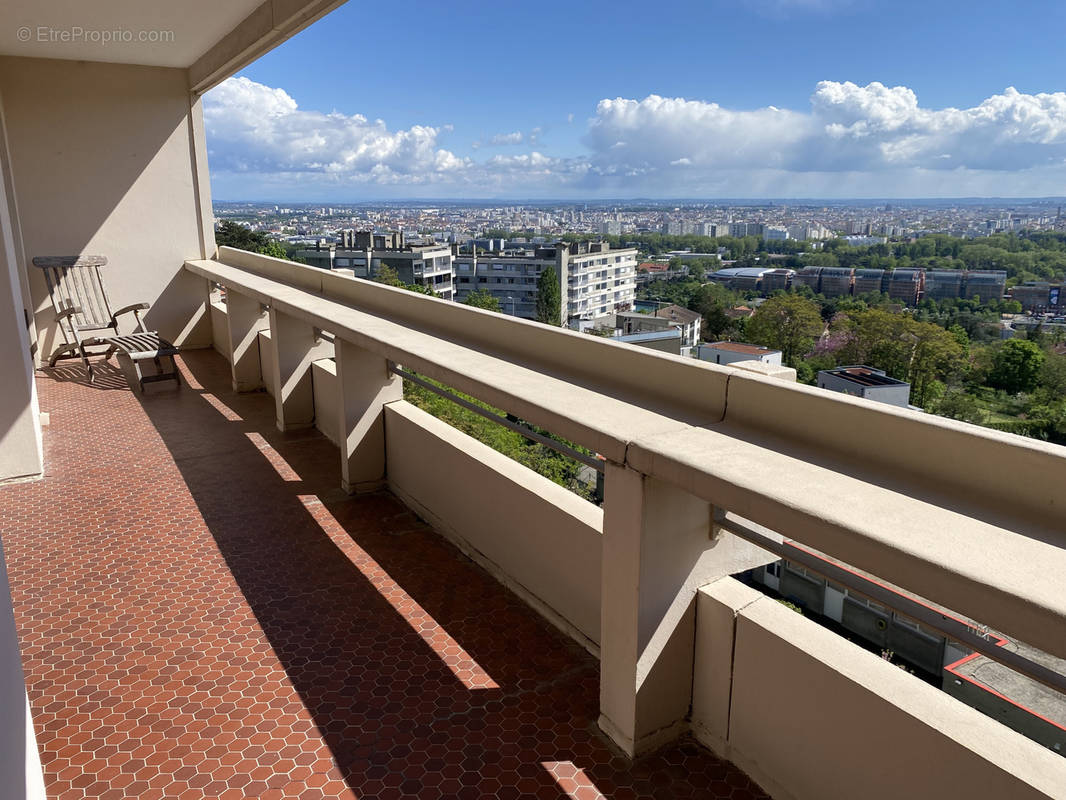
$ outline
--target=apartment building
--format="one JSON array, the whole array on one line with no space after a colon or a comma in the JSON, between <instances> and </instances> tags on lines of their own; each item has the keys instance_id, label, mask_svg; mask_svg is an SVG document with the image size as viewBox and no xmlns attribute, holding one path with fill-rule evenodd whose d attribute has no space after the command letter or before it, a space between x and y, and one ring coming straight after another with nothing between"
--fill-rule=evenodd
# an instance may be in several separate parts
<instances>
[{"instance_id":1,"label":"apartment building","mask_svg":"<svg viewBox=\"0 0 1066 800\"><path fill-rule=\"evenodd\" d=\"M853 268L833 267L823 267L820 272L819 291L827 297L832 297L848 295L852 294L852 288L854 272Z\"/></svg>"},{"instance_id":2,"label":"apartment building","mask_svg":"<svg viewBox=\"0 0 1066 800\"><path fill-rule=\"evenodd\" d=\"M776 560L783 535L1059 658L1066 658L1060 499L1066 454L1059 446L749 374L474 309L214 243L202 94L334 7L336 2L81 3L78 22L90 30L173 30L174 47L0 41L0 358L4 366L0 478L19 479L0 488L0 773L5 800L78 797L368 797L388 795L494 797L514 788L536 795L741 798L1062 798L1066 760L730 577ZM182 384L150 384L143 400L126 386L115 360L94 353L95 381L78 362L46 366L63 339L36 256L103 253L114 305L150 303L146 324L179 346ZM422 374L572 443L605 485L601 509L403 399L405 383ZM69 25L70 3L9 2L11 25ZM568 248L564 267L615 254ZM983 655L1005 659L1007 647L988 646Z\"/></svg>"},{"instance_id":3,"label":"apartment building","mask_svg":"<svg viewBox=\"0 0 1066 800\"><path fill-rule=\"evenodd\" d=\"M1002 299L1005 293L1007 273L1003 270L970 270L965 273L965 297L970 299L977 297L984 301Z\"/></svg>"},{"instance_id":4,"label":"apartment building","mask_svg":"<svg viewBox=\"0 0 1066 800\"><path fill-rule=\"evenodd\" d=\"M1025 311L1048 312L1062 311L1066 306L1066 285L1056 284L1051 284L1047 282L1028 282L1021 285L1013 287L1009 290L1010 298L1020 303Z\"/></svg>"},{"instance_id":5,"label":"apartment building","mask_svg":"<svg viewBox=\"0 0 1066 800\"><path fill-rule=\"evenodd\" d=\"M792 270L782 268L780 269L772 269L764 272L761 278L761 288L764 293L769 294L777 290L785 290L790 287L793 275L796 273Z\"/></svg>"},{"instance_id":6,"label":"apartment building","mask_svg":"<svg viewBox=\"0 0 1066 800\"><path fill-rule=\"evenodd\" d=\"M879 292L883 291L885 275L885 270L881 269L856 269L853 282L853 293L856 295Z\"/></svg>"},{"instance_id":7,"label":"apartment building","mask_svg":"<svg viewBox=\"0 0 1066 800\"><path fill-rule=\"evenodd\" d=\"M538 280L544 269L553 268L559 278L561 302L560 316L565 324L582 329L603 321L606 316L631 309L635 299L637 252L635 248L611 249L608 242L576 242L553 244L489 254L462 254L455 257L456 298L461 301L478 289L486 290L498 300L504 313L528 319L536 318L536 297Z\"/></svg>"},{"instance_id":8,"label":"apartment building","mask_svg":"<svg viewBox=\"0 0 1066 800\"><path fill-rule=\"evenodd\" d=\"M816 293L819 291L821 267L811 267L809 266L797 271L793 278L792 283L793 287L806 286Z\"/></svg>"},{"instance_id":9,"label":"apartment building","mask_svg":"<svg viewBox=\"0 0 1066 800\"><path fill-rule=\"evenodd\" d=\"M936 300L950 298L955 298L963 296L963 289L964 273L960 270L930 270L925 273L923 297Z\"/></svg>"},{"instance_id":10,"label":"apartment building","mask_svg":"<svg viewBox=\"0 0 1066 800\"><path fill-rule=\"evenodd\" d=\"M623 311L616 315L616 327L621 330L623 336L647 332L674 329L679 330L681 340L680 347L684 349L696 346L699 341L702 318L699 313L676 305L669 305L649 313L644 313L637 311Z\"/></svg>"},{"instance_id":11,"label":"apartment building","mask_svg":"<svg viewBox=\"0 0 1066 800\"><path fill-rule=\"evenodd\" d=\"M337 245L320 242L313 248L297 251L296 256L311 265L325 269L350 270L355 277L374 279L381 267L386 266L395 270L399 279L405 283L424 286L433 290L436 295L446 300L454 300L453 259L454 248L448 244L408 242L402 232L376 233L365 231L341 231Z\"/></svg>"},{"instance_id":12,"label":"apartment building","mask_svg":"<svg viewBox=\"0 0 1066 800\"><path fill-rule=\"evenodd\" d=\"M888 274L887 291L891 299L901 302L905 305L912 306L916 304L919 295L923 287L924 271L915 269L895 269Z\"/></svg>"}]
</instances>

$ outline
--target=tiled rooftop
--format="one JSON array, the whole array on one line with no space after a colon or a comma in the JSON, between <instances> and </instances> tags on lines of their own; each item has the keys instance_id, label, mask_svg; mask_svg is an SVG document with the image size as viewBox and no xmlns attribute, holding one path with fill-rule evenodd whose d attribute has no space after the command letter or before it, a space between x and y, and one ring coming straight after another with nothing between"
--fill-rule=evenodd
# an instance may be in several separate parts
<instances>
[{"instance_id":1,"label":"tiled rooftop","mask_svg":"<svg viewBox=\"0 0 1066 800\"><path fill-rule=\"evenodd\" d=\"M278 434L272 401L266 394L233 394L226 362L208 350L181 358L186 385L156 384L141 399L129 390L114 365L101 367L96 385L88 385L79 366L46 371L38 380L42 410L47 411L45 480L0 488L0 518L27 683L50 798L209 798L350 797L731 798L746 800L765 797L743 774L688 740L634 764L612 751L596 726L599 664L385 493L348 497L339 490L339 456L318 432Z\"/></svg>"}]
</instances>

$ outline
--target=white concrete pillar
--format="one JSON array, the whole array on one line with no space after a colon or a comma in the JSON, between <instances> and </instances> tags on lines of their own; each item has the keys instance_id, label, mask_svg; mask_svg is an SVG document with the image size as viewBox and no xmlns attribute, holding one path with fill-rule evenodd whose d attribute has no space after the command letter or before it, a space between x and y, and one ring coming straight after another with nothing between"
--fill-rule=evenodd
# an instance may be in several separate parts
<instances>
[{"instance_id":1,"label":"white concrete pillar","mask_svg":"<svg viewBox=\"0 0 1066 800\"><path fill-rule=\"evenodd\" d=\"M258 332L269 327L269 318L263 311L258 300L227 289L226 297L228 340L232 366L232 383L234 391L239 392L253 391L263 387L263 383L260 356Z\"/></svg>"},{"instance_id":2,"label":"white concrete pillar","mask_svg":"<svg viewBox=\"0 0 1066 800\"><path fill-rule=\"evenodd\" d=\"M4 790L3 796L18 800L46 800L43 774L27 697L3 551L0 545L0 715L4 721L0 728L0 774Z\"/></svg>"},{"instance_id":3,"label":"white concrete pillar","mask_svg":"<svg viewBox=\"0 0 1066 800\"><path fill-rule=\"evenodd\" d=\"M340 393L341 425L342 488L350 494L362 487L376 488L386 476L385 448L384 405L402 399L402 382L400 377L390 372L385 358L338 338L335 343L337 381Z\"/></svg>"},{"instance_id":4,"label":"white concrete pillar","mask_svg":"<svg viewBox=\"0 0 1066 800\"><path fill-rule=\"evenodd\" d=\"M8 196L8 163L3 131L3 119L0 115L0 344L0 373L3 377L4 390L0 395L0 481L39 476L43 470L43 450L31 344L32 325L23 290L25 276L21 274L15 243L18 233L14 227L14 218Z\"/></svg>"},{"instance_id":5,"label":"white concrete pillar","mask_svg":"<svg viewBox=\"0 0 1066 800\"><path fill-rule=\"evenodd\" d=\"M712 537L712 507L706 501L624 466L607 463L605 490L601 617L601 727L627 754L636 755L661 745L687 730L691 702L695 625L696 589L715 578L774 561L775 557L725 532Z\"/></svg>"},{"instance_id":6,"label":"white concrete pillar","mask_svg":"<svg viewBox=\"0 0 1066 800\"><path fill-rule=\"evenodd\" d=\"M326 356L328 351L317 337L313 325L290 316L271 307L269 311L270 335L269 357L273 366L271 372L274 382L273 391L276 407L276 424L280 431L300 430L314 425L314 408L311 364L314 359Z\"/></svg>"}]
</instances>

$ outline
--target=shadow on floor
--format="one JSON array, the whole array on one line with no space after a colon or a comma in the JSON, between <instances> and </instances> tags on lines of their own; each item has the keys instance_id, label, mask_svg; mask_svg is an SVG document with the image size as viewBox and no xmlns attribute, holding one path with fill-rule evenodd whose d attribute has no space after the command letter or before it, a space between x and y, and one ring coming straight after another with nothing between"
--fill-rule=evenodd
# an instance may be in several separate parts
<instances>
[{"instance_id":1,"label":"shadow on floor","mask_svg":"<svg viewBox=\"0 0 1066 800\"><path fill-rule=\"evenodd\" d=\"M93 369L93 378L91 382L85 368L80 361L71 360L65 362L58 362L55 367L41 369L40 373L56 381L74 383L103 391L114 390L126 390L130 388L124 375L121 370L114 361L96 357L90 359Z\"/></svg>"},{"instance_id":2,"label":"shadow on floor","mask_svg":"<svg viewBox=\"0 0 1066 800\"><path fill-rule=\"evenodd\" d=\"M430 529L387 492L351 497L339 491L339 453L317 430L280 434L274 424L274 402L263 393L236 394L231 391L228 364L214 353L199 350L182 356L185 385L180 392L144 395L142 405L167 446L218 547L274 651L326 741L348 785L360 798L380 796L445 797L597 797L594 788L609 798L660 797L754 798L765 796L743 774L689 741L633 764L611 751L598 729L598 663Z\"/></svg>"}]
</instances>

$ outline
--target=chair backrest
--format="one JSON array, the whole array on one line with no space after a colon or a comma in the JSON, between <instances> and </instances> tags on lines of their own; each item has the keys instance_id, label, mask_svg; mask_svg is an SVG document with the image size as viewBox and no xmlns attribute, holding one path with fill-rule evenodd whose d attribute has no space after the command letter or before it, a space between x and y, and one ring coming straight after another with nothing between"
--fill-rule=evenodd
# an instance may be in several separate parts
<instances>
[{"instance_id":1,"label":"chair backrest","mask_svg":"<svg viewBox=\"0 0 1066 800\"><path fill-rule=\"evenodd\" d=\"M100 268L108 263L106 257L89 255L66 256L33 257L32 263L43 271L51 300L57 315L72 306L80 307L81 312L72 316L75 327L107 327L112 319L112 313Z\"/></svg>"}]
</instances>

